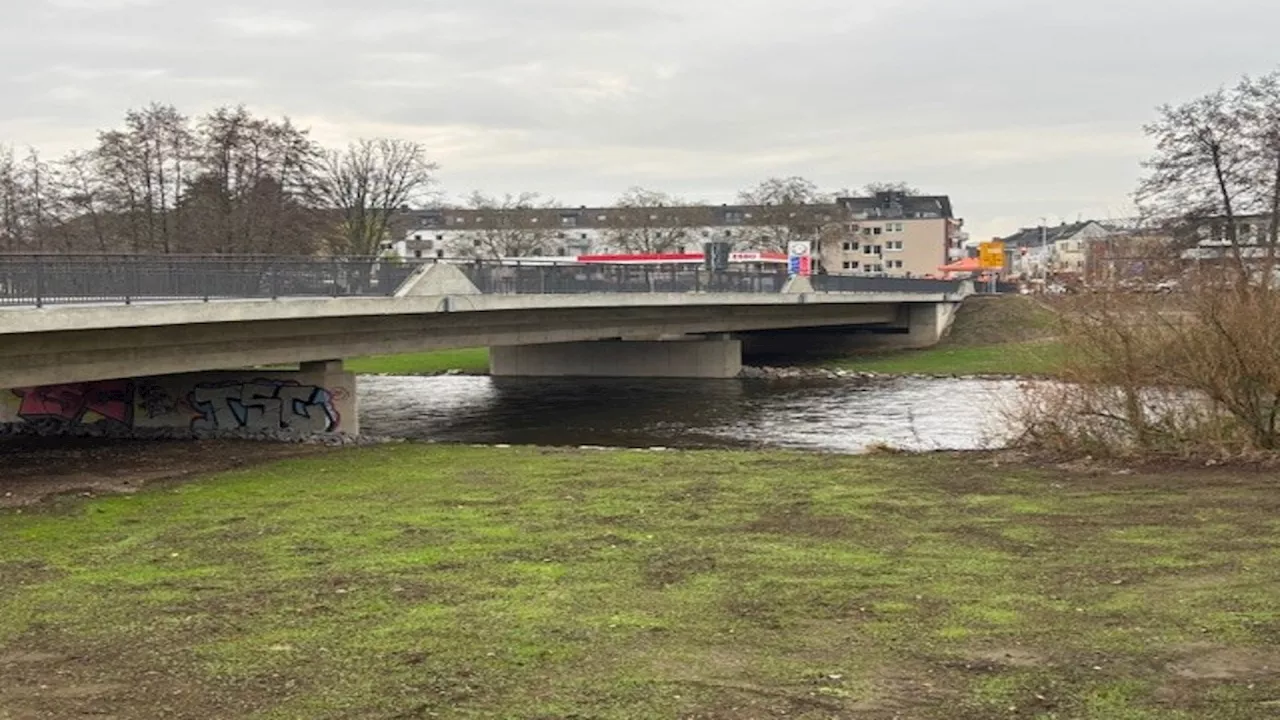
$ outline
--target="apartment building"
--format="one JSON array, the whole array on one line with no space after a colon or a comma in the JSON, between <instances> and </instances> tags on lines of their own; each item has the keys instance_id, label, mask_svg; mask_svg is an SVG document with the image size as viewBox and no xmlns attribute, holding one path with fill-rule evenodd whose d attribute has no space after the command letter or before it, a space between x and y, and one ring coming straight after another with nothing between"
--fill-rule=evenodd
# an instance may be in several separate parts
<instances>
[{"instance_id":1,"label":"apartment building","mask_svg":"<svg viewBox=\"0 0 1280 720\"><path fill-rule=\"evenodd\" d=\"M848 234L837 242L824 244L821 259L824 270L832 274L861 274L921 277L937 274L938 268L965 256L964 243L969 237L963 230L963 220L954 217L950 199L946 196L914 196L899 192L882 192L870 197L846 197L837 199L836 204L847 225Z\"/></svg>"},{"instance_id":2,"label":"apartment building","mask_svg":"<svg viewBox=\"0 0 1280 720\"><path fill-rule=\"evenodd\" d=\"M910 196L899 193L881 193L874 197L846 197L829 204L546 208L409 210L398 217L401 239L385 242L382 251L408 258L438 258L568 256L604 252L656 253L701 251L705 242L731 242L737 251L784 251L793 240L810 241L815 249L817 271L833 274L931 275L950 260L964 256L962 222L952 216L950 199L944 196Z\"/></svg>"}]
</instances>

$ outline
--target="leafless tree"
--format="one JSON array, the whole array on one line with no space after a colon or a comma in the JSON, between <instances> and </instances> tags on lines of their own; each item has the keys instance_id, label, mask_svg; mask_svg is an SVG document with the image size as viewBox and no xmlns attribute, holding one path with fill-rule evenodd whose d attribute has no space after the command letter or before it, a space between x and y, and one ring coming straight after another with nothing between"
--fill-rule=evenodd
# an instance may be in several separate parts
<instances>
[{"instance_id":1,"label":"leafless tree","mask_svg":"<svg viewBox=\"0 0 1280 720\"><path fill-rule=\"evenodd\" d=\"M465 206L479 214L478 226L472 233L471 242L463 241L450 251L455 255L485 258L518 257L545 254L557 239L554 215L546 211L554 206L554 201L544 201L537 192L525 192L495 197L476 191L467 197Z\"/></svg>"},{"instance_id":2,"label":"leafless tree","mask_svg":"<svg viewBox=\"0 0 1280 720\"><path fill-rule=\"evenodd\" d=\"M699 206L688 205L678 198L662 192L633 187L616 200L617 209L609 214L608 244L622 251L648 254L670 252L697 242L691 232L693 228L709 224L710 211Z\"/></svg>"},{"instance_id":3,"label":"leafless tree","mask_svg":"<svg viewBox=\"0 0 1280 720\"><path fill-rule=\"evenodd\" d=\"M380 244L387 236L394 214L423 198L431 190L437 165L428 160L426 148L421 144L403 140L376 139L357 141L344 150L328 152L324 158L318 186L319 196L324 206L336 212L341 219L341 228L333 242L335 252L356 255L372 255L377 253Z\"/></svg>"},{"instance_id":4,"label":"leafless tree","mask_svg":"<svg viewBox=\"0 0 1280 720\"><path fill-rule=\"evenodd\" d=\"M821 256L823 248L848 233L840 211L834 204L833 196L820 190L813 182L801 177L769 178L750 189L739 193L740 202L753 206L751 226L740 248L784 252L794 240L812 242L815 255Z\"/></svg>"},{"instance_id":5,"label":"leafless tree","mask_svg":"<svg viewBox=\"0 0 1280 720\"><path fill-rule=\"evenodd\" d=\"M866 185L862 191L866 196L874 196L882 192L897 192L912 196L920 195L921 193L919 189L906 182L900 181L895 182L873 182Z\"/></svg>"},{"instance_id":6,"label":"leafless tree","mask_svg":"<svg viewBox=\"0 0 1280 720\"><path fill-rule=\"evenodd\" d=\"M124 129L101 132L96 153L98 168L111 200L128 222L130 249L136 252L146 251L170 253L177 250L184 229L181 216L177 209L188 179L186 175L193 152L193 138L186 118L172 106L154 104L144 109L128 111Z\"/></svg>"},{"instance_id":7,"label":"leafless tree","mask_svg":"<svg viewBox=\"0 0 1280 720\"><path fill-rule=\"evenodd\" d=\"M315 239L321 230L321 214L307 210L316 193L322 151L309 137L306 131L296 128L287 117L278 122L252 116L244 107L217 109L200 120L197 136L200 171L188 188L185 204L192 218L194 242L202 251L295 254L307 254L316 250Z\"/></svg>"}]
</instances>

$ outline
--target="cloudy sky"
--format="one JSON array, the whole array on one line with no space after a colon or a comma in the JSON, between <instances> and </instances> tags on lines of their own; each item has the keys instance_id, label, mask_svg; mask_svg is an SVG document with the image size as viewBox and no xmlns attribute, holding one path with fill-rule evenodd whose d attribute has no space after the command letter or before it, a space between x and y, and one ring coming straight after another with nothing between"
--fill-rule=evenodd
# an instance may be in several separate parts
<instances>
[{"instance_id":1,"label":"cloudy sky","mask_svg":"<svg viewBox=\"0 0 1280 720\"><path fill-rule=\"evenodd\" d=\"M949 194L977 239L1029 224L1131 214L1128 197L1149 147L1140 129L1160 102L1184 100L1246 73L1265 73L1280 63L1274 28L1280 27L1280 2L1269 0L544 0L0 0L0 144L34 145L54 154L91 144L96 130L116 125L125 109L159 100L194 115L221 104L246 104L262 114L289 115L327 144L369 135L403 137L427 143L441 165L441 183L448 193L540 191L567 204L607 203L630 185L640 185L710 202L730 201L737 190L771 175L802 175L832 189L881 180L905 180L930 192Z\"/></svg>"}]
</instances>

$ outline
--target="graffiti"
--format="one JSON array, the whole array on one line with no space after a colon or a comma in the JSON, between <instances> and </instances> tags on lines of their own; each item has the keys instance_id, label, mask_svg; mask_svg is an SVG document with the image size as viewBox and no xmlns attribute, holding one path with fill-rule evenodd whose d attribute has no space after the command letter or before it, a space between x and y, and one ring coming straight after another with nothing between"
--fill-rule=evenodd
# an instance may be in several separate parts
<instances>
[{"instance_id":1,"label":"graffiti","mask_svg":"<svg viewBox=\"0 0 1280 720\"><path fill-rule=\"evenodd\" d=\"M198 431L225 430L285 430L306 433L336 431L340 425L340 416L335 407L333 395L324 388L287 381L260 379L250 382L232 382L198 385L190 394L189 405L200 416L192 421L192 429Z\"/></svg>"},{"instance_id":2,"label":"graffiti","mask_svg":"<svg viewBox=\"0 0 1280 720\"><path fill-rule=\"evenodd\" d=\"M132 427L134 415L134 386L132 381L125 380L99 381L12 390L21 399L16 415L26 421L58 420L71 424L79 424L99 418L128 427Z\"/></svg>"},{"instance_id":3,"label":"graffiti","mask_svg":"<svg viewBox=\"0 0 1280 720\"><path fill-rule=\"evenodd\" d=\"M137 390L137 406L145 413L148 418L160 418L175 414L179 412L180 401L174 397L162 386L152 383L141 383Z\"/></svg>"}]
</instances>

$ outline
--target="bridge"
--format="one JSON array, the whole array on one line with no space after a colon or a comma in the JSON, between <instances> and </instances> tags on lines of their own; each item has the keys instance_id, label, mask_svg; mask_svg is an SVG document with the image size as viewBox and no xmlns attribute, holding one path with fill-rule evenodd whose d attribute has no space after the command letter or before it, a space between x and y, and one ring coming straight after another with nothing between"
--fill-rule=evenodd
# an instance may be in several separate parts
<instances>
[{"instance_id":1,"label":"bridge","mask_svg":"<svg viewBox=\"0 0 1280 720\"><path fill-rule=\"evenodd\" d=\"M688 267L531 266L478 262L390 263L375 259L0 256L0 389L0 425L49 427L49 431L103 423L136 428L183 426L199 431L358 432L354 377L342 369L343 358L479 346L490 347L492 375L734 378L741 370L743 354L825 352L868 346L924 347L937 342L970 287L965 283L869 277L792 278L764 266L715 271Z\"/></svg>"}]
</instances>

